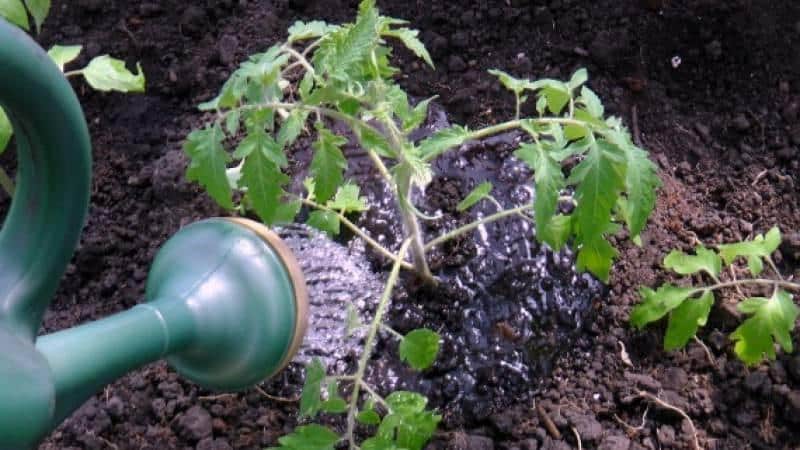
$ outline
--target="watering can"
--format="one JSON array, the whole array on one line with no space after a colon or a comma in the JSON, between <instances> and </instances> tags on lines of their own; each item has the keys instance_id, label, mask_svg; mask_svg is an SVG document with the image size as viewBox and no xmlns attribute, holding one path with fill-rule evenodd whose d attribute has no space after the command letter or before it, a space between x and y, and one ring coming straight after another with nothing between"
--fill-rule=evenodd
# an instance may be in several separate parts
<instances>
[{"instance_id":1,"label":"watering can","mask_svg":"<svg viewBox=\"0 0 800 450\"><path fill-rule=\"evenodd\" d=\"M0 104L7 113L15 131L18 158L17 189L0 234L0 450L34 449L45 436L97 391L119 377L147 363L165 358L180 375L211 390L243 390L274 374L290 361L303 339L307 318L307 293L301 270L287 246L265 226L245 219L209 219L186 226L167 241L156 256L148 276L143 303L110 317L37 338L43 316L78 242L88 207L91 170L90 142L84 116L73 90L47 54L27 35L0 18Z\"/></svg>"}]
</instances>

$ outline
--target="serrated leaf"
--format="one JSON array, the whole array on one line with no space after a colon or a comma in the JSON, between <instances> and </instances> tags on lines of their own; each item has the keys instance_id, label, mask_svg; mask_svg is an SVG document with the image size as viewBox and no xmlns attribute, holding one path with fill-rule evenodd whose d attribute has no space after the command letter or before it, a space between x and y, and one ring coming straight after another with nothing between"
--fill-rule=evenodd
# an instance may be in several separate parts
<instances>
[{"instance_id":1,"label":"serrated leaf","mask_svg":"<svg viewBox=\"0 0 800 450\"><path fill-rule=\"evenodd\" d=\"M491 182L486 181L476 186L456 207L457 211L464 211L470 208L482 200L488 197L493 187Z\"/></svg>"},{"instance_id":2,"label":"serrated leaf","mask_svg":"<svg viewBox=\"0 0 800 450\"><path fill-rule=\"evenodd\" d=\"M567 84L571 91L583 85L588 79L588 71L584 68L579 68L571 77L571 78Z\"/></svg>"},{"instance_id":3,"label":"serrated leaf","mask_svg":"<svg viewBox=\"0 0 800 450\"><path fill-rule=\"evenodd\" d=\"M13 134L13 128L11 123L4 110L0 106L0 154L2 154L6 149L11 138Z\"/></svg>"},{"instance_id":4,"label":"serrated leaf","mask_svg":"<svg viewBox=\"0 0 800 450\"><path fill-rule=\"evenodd\" d=\"M386 400L391 412L384 417L378 429L377 437L392 441L400 448L404 448L408 450L421 450L434 433L442 417L424 409L428 399L421 395L412 392L396 391L389 395Z\"/></svg>"},{"instance_id":5,"label":"serrated leaf","mask_svg":"<svg viewBox=\"0 0 800 450\"><path fill-rule=\"evenodd\" d=\"M534 214L537 236L543 236L558 208L558 202L561 190L566 186L566 181L562 172L560 163L551 157L540 144L523 144L513 155L527 163L534 170L535 192Z\"/></svg>"},{"instance_id":6,"label":"serrated leaf","mask_svg":"<svg viewBox=\"0 0 800 450\"><path fill-rule=\"evenodd\" d=\"M730 264L737 258L741 256L748 258L748 264L751 270L758 269L758 272L753 272L754 276L758 274L763 266L753 261L754 257L758 259L769 257L777 249L781 242L781 235L780 231L777 227L773 227L765 235L759 234L754 239L737 243L718 245L719 253L726 265Z\"/></svg>"},{"instance_id":7,"label":"serrated leaf","mask_svg":"<svg viewBox=\"0 0 800 450\"><path fill-rule=\"evenodd\" d=\"M339 211L344 214L348 213L365 211L367 207L365 198L360 196L360 188L355 184L349 182L339 187L339 188L333 200L329 201L326 207Z\"/></svg>"},{"instance_id":8,"label":"serrated leaf","mask_svg":"<svg viewBox=\"0 0 800 450\"><path fill-rule=\"evenodd\" d=\"M278 144L283 148L290 146L296 141L303 129L309 114L309 111L295 109L290 112L288 117L284 121L278 133L277 140Z\"/></svg>"},{"instance_id":9,"label":"serrated leaf","mask_svg":"<svg viewBox=\"0 0 800 450\"><path fill-rule=\"evenodd\" d=\"M28 14L21 0L0 0L0 16L5 18L10 22L26 30L29 30Z\"/></svg>"},{"instance_id":10,"label":"serrated leaf","mask_svg":"<svg viewBox=\"0 0 800 450\"><path fill-rule=\"evenodd\" d=\"M370 55L371 51L377 43L379 38L377 26L378 22L378 15L373 2L362 2L356 22L352 25L341 27L327 35L314 55L313 61L316 67L321 67L334 78L346 79L348 74L352 72L358 65Z\"/></svg>"},{"instance_id":11,"label":"serrated leaf","mask_svg":"<svg viewBox=\"0 0 800 450\"><path fill-rule=\"evenodd\" d=\"M567 242L572 234L572 216L559 214L552 217L547 226L543 229L541 234L537 233L537 239L547 244L555 251L560 251Z\"/></svg>"},{"instance_id":12,"label":"serrated leaf","mask_svg":"<svg viewBox=\"0 0 800 450\"><path fill-rule=\"evenodd\" d=\"M311 417L315 416L320 409L322 401L321 398L322 383L326 374L326 370L322 363L318 358L314 358L306 367L306 374L301 396L299 408L300 416Z\"/></svg>"},{"instance_id":13,"label":"serrated leaf","mask_svg":"<svg viewBox=\"0 0 800 450\"><path fill-rule=\"evenodd\" d=\"M288 40L289 43L302 40L317 38L334 31L340 28L336 25L332 25L322 21L314 21L308 22L296 21L288 30L289 35Z\"/></svg>"},{"instance_id":14,"label":"serrated leaf","mask_svg":"<svg viewBox=\"0 0 800 450\"><path fill-rule=\"evenodd\" d=\"M238 133L240 124L240 110L232 110L225 119L225 130L229 136L234 136Z\"/></svg>"},{"instance_id":15,"label":"serrated leaf","mask_svg":"<svg viewBox=\"0 0 800 450\"><path fill-rule=\"evenodd\" d=\"M417 370L423 370L431 366L435 360L438 354L440 343L440 336L436 333L428 329L419 329L409 332L402 340L399 347L399 354L401 359Z\"/></svg>"},{"instance_id":16,"label":"serrated leaf","mask_svg":"<svg viewBox=\"0 0 800 450\"><path fill-rule=\"evenodd\" d=\"M506 72L496 69L491 69L487 71L492 75L496 76L504 87L518 96L530 85L530 81L516 78Z\"/></svg>"},{"instance_id":17,"label":"serrated leaf","mask_svg":"<svg viewBox=\"0 0 800 450\"><path fill-rule=\"evenodd\" d=\"M47 53L63 73L64 69L64 66L73 61L79 56L82 50L82 46L78 45L72 46L66 46L54 45Z\"/></svg>"},{"instance_id":18,"label":"serrated leaf","mask_svg":"<svg viewBox=\"0 0 800 450\"><path fill-rule=\"evenodd\" d=\"M262 221L267 224L273 224L277 222L276 212L278 211L284 192L282 186L289 182L290 178L282 172L267 149L258 143L246 158L242 171L242 177L240 181L241 188L246 188L245 198Z\"/></svg>"},{"instance_id":19,"label":"serrated leaf","mask_svg":"<svg viewBox=\"0 0 800 450\"><path fill-rule=\"evenodd\" d=\"M428 113L428 109L429 103L437 97L431 97L417 103L409 112L408 117L403 122L403 131L408 132L416 129L426 120Z\"/></svg>"},{"instance_id":20,"label":"serrated leaf","mask_svg":"<svg viewBox=\"0 0 800 450\"><path fill-rule=\"evenodd\" d=\"M111 57L108 54L94 58L87 67L82 70L83 75L92 88L102 91L137 92L144 92L145 88L145 77L141 70L141 66L137 63L137 73L135 74L128 70L125 66L125 62Z\"/></svg>"},{"instance_id":21,"label":"serrated leaf","mask_svg":"<svg viewBox=\"0 0 800 450\"><path fill-rule=\"evenodd\" d=\"M276 142L273 138L261 129L254 129L243 139L241 140L234 153L234 157L241 158L249 157L253 152L259 152L274 165L279 168L287 166L288 162L283 150L283 147Z\"/></svg>"},{"instance_id":22,"label":"serrated leaf","mask_svg":"<svg viewBox=\"0 0 800 450\"><path fill-rule=\"evenodd\" d=\"M598 119L602 119L604 112L604 108L599 98L592 90L585 86L582 86L578 102L584 105L588 114L594 118Z\"/></svg>"},{"instance_id":23,"label":"serrated leaf","mask_svg":"<svg viewBox=\"0 0 800 450\"><path fill-rule=\"evenodd\" d=\"M574 168L567 182L569 184L577 184L574 197L577 202L577 206L572 214L579 244L578 263L579 270L585 268L602 280L607 281L611 263L617 253L603 237L611 221L613 208L624 184L624 167L620 162L620 151L615 147L601 140L585 154L584 160Z\"/></svg>"},{"instance_id":24,"label":"serrated leaf","mask_svg":"<svg viewBox=\"0 0 800 450\"><path fill-rule=\"evenodd\" d=\"M284 449L289 450L334 450L334 446L341 438L333 431L323 426L315 424L299 426L290 434L277 439Z\"/></svg>"},{"instance_id":25,"label":"serrated leaf","mask_svg":"<svg viewBox=\"0 0 800 450\"><path fill-rule=\"evenodd\" d=\"M435 68L435 67L429 53L422 42L418 37L419 31L407 28L391 29L386 29L381 31L381 35L395 38L401 41L405 47L427 63L431 68Z\"/></svg>"},{"instance_id":26,"label":"serrated leaf","mask_svg":"<svg viewBox=\"0 0 800 450\"><path fill-rule=\"evenodd\" d=\"M625 187L626 197L622 200L625 204L623 215L632 237L639 236L655 206L656 194L656 189L662 184L657 174L657 167L648 157L647 152L634 146L629 140L628 136L623 136L624 142L621 147L626 160L625 181Z\"/></svg>"},{"instance_id":27,"label":"serrated leaf","mask_svg":"<svg viewBox=\"0 0 800 450\"><path fill-rule=\"evenodd\" d=\"M460 145L470 138L470 133L468 129L459 125L455 125L438 131L429 137L420 142L419 147L422 158L426 160L430 160L434 158L449 149Z\"/></svg>"},{"instance_id":28,"label":"serrated leaf","mask_svg":"<svg viewBox=\"0 0 800 450\"><path fill-rule=\"evenodd\" d=\"M640 288L639 293L642 298L642 302L633 308L630 315L630 321L633 326L640 329L652 322L657 321L676 308L697 290L693 288L687 287L681 287L669 284L664 284L655 291L647 287Z\"/></svg>"},{"instance_id":29,"label":"serrated leaf","mask_svg":"<svg viewBox=\"0 0 800 450\"><path fill-rule=\"evenodd\" d=\"M224 135L220 127L216 124L201 130L196 130L189 134L183 148L186 153L190 158L190 164L185 175L189 181L196 181L202 185L216 202L225 209L233 209L232 194L226 173L226 165L230 158L223 146Z\"/></svg>"},{"instance_id":30,"label":"serrated leaf","mask_svg":"<svg viewBox=\"0 0 800 450\"><path fill-rule=\"evenodd\" d=\"M363 148L376 152L380 156L390 158L396 158L397 155L385 137L379 133L373 128L363 124L357 123L354 128L354 130Z\"/></svg>"},{"instance_id":31,"label":"serrated leaf","mask_svg":"<svg viewBox=\"0 0 800 450\"><path fill-rule=\"evenodd\" d=\"M748 298L739 304L740 311L751 316L732 333L731 337L736 343L734 349L741 360L750 365L756 364L765 358L774 360L776 356L773 339L788 353L793 351L791 332L800 311L793 301L791 294L777 289L771 298Z\"/></svg>"},{"instance_id":32,"label":"serrated leaf","mask_svg":"<svg viewBox=\"0 0 800 450\"><path fill-rule=\"evenodd\" d=\"M313 145L315 152L311 163L310 170L315 182L315 197L319 203L327 202L336 192L343 179L343 171L347 166L347 162L340 148L348 141L346 139L333 133L322 125L318 124L317 128L318 132L318 139Z\"/></svg>"},{"instance_id":33,"label":"serrated leaf","mask_svg":"<svg viewBox=\"0 0 800 450\"><path fill-rule=\"evenodd\" d=\"M31 15L34 19L37 31L41 31L41 26L44 22L48 15L50 10L51 4L50 0L25 0L26 5Z\"/></svg>"},{"instance_id":34,"label":"serrated leaf","mask_svg":"<svg viewBox=\"0 0 800 450\"><path fill-rule=\"evenodd\" d=\"M663 264L666 269L672 270L681 275L690 275L703 271L714 277L719 277L721 270L722 262L719 256L714 252L706 248L698 246L695 251L695 255L689 255L677 250L672 250L664 259Z\"/></svg>"},{"instance_id":35,"label":"serrated leaf","mask_svg":"<svg viewBox=\"0 0 800 450\"><path fill-rule=\"evenodd\" d=\"M308 217L307 224L312 227L324 232L332 236L338 235L340 231L340 221L337 215L333 211L317 210L311 212Z\"/></svg>"},{"instance_id":36,"label":"serrated leaf","mask_svg":"<svg viewBox=\"0 0 800 450\"><path fill-rule=\"evenodd\" d=\"M670 314L667 330L664 339L664 348L667 350L673 350L683 348L686 344L696 333L699 327L704 326L707 322L708 316L714 301L714 296L711 290L706 290L697 298L686 299L677 307Z\"/></svg>"}]
</instances>

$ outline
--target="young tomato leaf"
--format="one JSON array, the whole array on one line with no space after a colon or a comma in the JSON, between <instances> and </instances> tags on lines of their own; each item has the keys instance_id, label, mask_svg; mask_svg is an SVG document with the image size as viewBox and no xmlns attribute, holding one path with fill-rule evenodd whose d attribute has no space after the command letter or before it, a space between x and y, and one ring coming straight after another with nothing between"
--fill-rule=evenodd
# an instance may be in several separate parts
<instances>
[{"instance_id":1,"label":"young tomato leaf","mask_svg":"<svg viewBox=\"0 0 800 450\"><path fill-rule=\"evenodd\" d=\"M410 332L402 339L399 348L399 352L401 359L407 362L416 370L423 370L431 366L435 360L438 354L440 343L440 336L436 333L428 329L418 329Z\"/></svg>"},{"instance_id":2,"label":"young tomato leaf","mask_svg":"<svg viewBox=\"0 0 800 450\"><path fill-rule=\"evenodd\" d=\"M397 446L409 450L421 450L434 433L442 417L424 409L428 399L421 395L412 392L396 391L391 394L385 399L390 409L390 413L385 416L378 429L377 436L390 441L394 441Z\"/></svg>"},{"instance_id":3,"label":"young tomato leaf","mask_svg":"<svg viewBox=\"0 0 800 450\"><path fill-rule=\"evenodd\" d=\"M194 131L188 136L183 148L185 152L190 158L190 164L185 175L189 181L196 181L202 185L220 206L227 209L233 209L232 193L226 173L226 164L231 159L222 144L224 135L219 125L215 124L204 129Z\"/></svg>"},{"instance_id":4,"label":"young tomato leaf","mask_svg":"<svg viewBox=\"0 0 800 450\"><path fill-rule=\"evenodd\" d=\"M26 0L25 3L33 18L36 26L37 31L41 31L41 27L48 15L50 10L51 4L50 0Z\"/></svg>"},{"instance_id":5,"label":"young tomato leaf","mask_svg":"<svg viewBox=\"0 0 800 450\"><path fill-rule=\"evenodd\" d=\"M571 78L567 84L570 90L574 90L583 85L588 79L588 71L584 68L580 68L573 74Z\"/></svg>"},{"instance_id":6,"label":"young tomato leaf","mask_svg":"<svg viewBox=\"0 0 800 450\"><path fill-rule=\"evenodd\" d=\"M534 213L537 236L544 236L557 209L561 190L566 186L566 181L562 172L560 163L551 157L540 144L524 144L513 154L518 158L524 161L534 171L535 191Z\"/></svg>"},{"instance_id":7,"label":"young tomato leaf","mask_svg":"<svg viewBox=\"0 0 800 450\"><path fill-rule=\"evenodd\" d=\"M48 55L56 64L63 73L64 70L64 66L73 61L79 56L82 50L82 46L78 45L74 46L65 46L55 45L48 51Z\"/></svg>"},{"instance_id":8,"label":"young tomato leaf","mask_svg":"<svg viewBox=\"0 0 800 450\"><path fill-rule=\"evenodd\" d=\"M709 313L714 302L714 296L711 290L705 290L699 298L692 298L684 300L680 305L671 312L666 333L664 337L664 346L666 350L672 350L683 348L686 344L696 333L698 328L706 324Z\"/></svg>"},{"instance_id":9,"label":"young tomato leaf","mask_svg":"<svg viewBox=\"0 0 800 450\"><path fill-rule=\"evenodd\" d=\"M395 38L402 42L405 47L411 51L418 57L425 61L431 68L434 68L434 64L427 50L422 42L418 38L419 31L406 28L392 29L386 29L381 31L381 36L391 37Z\"/></svg>"},{"instance_id":10,"label":"young tomato leaf","mask_svg":"<svg viewBox=\"0 0 800 450\"><path fill-rule=\"evenodd\" d=\"M508 90L518 96L532 83L528 80L516 78L509 74L503 71L495 69L489 69L488 73L497 77L503 86Z\"/></svg>"},{"instance_id":11,"label":"young tomato leaf","mask_svg":"<svg viewBox=\"0 0 800 450\"><path fill-rule=\"evenodd\" d=\"M304 385L301 394L299 409L300 416L311 417L315 416L320 409L322 404L321 395L322 383L326 374L325 368L318 358L314 358L306 367L306 373Z\"/></svg>"},{"instance_id":12,"label":"young tomato leaf","mask_svg":"<svg viewBox=\"0 0 800 450\"><path fill-rule=\"evenodd\" d=\"M555 251L560 251L563 246L567 243L572 234L572 216L559 214L552 217L548 224L548 226L543 229L541 234L537 233L537 239L547 244Z\"/></svg>"},{"instance_id":13,"label":"young tomato leaf","mask_svg":"<svg viewBox=\"0 0 800 450\"><path fill-rule=\"evenodd\" d=\"M13 128L4 110L0 107L0 155L4 152L13 134Z\"/></svg>"},{"instance_id":14,"label":"young tomato leaf","mask_svg":"<svg viewBox=\"0 0 800 450\"><path fill-rule=\"evenodd\" d=\"M323 21L314 21L308 22L296 21L288 30L289 35L288 40L289 43L302 40L317 38L325 35L338 29L338 25L330 25Z\"/></svg>"},{"instance_id":15,"label":"young tomato leaf","mask_svg":"<svg viewBox=\"0 0 800 450\"><path fill-rule=\"evenodd\" d=\"M247 156L242 171L241 186L246 189L246 198L261 220L268 224L277 223L276 215L283 195L282 187L291 179L285 175L270 157L265 149L256 148Z\"/></svg>"},{"instance_id":16,"label":"young tomato leaf","mask_svg":"<svg viewBox=\"0 0 800 450\"><path fill-rule=\"evenodd\" d=\"M650 323L660 319L683 303L695 290L694 288L684 287L680 287L669 284L660 286L656 292L647 287L642 287L639 292L643 300L640 304L633 308L630 315L630 321L633 326L640 329Z\"/></svg>"},{"instance_id":17,"label":"young tomato leaf","mask_svg":"<svg viewBox=\"0 0 800 450\"><path fill-rule=\"evenodd\" d=\"M695 251L695 255L689 255L677 250L673 250L664 258L663 263L664 267L682 275L691 275L703 271L715 278L720 275L722 262L719 256L714 252L704 247L698 246Z\"/></svg>"},{"instance_id":18,"label":"young tomato leaf","mask_svg":"<svg viewBox=\"0 0 800 450\"><path fill-rule=\"evenodd\" d=\"M340 230L340 220L335 212L323 210L317 210L310 213L306 223L310 226L326 233L331 236L335 236L339 234Z\"/></svg>"},{"instance_id":19,"label":"young tomato leaf","mask_svg":"<svg viewBox=\"0 0 800 450\"><path fill-rule=\"evenodd\" d=\"M779 344L786 353L793 351L791 332L800 311L793 301L791 294L777 289L771 298L747 298L737 306L740 311L751 316L732 333L731 337L736 343L734 349L739 358L750 366L756 364L766 357L772 360L776 357L773 340Z\"/></svg>"},{"instance_id":20,"label":"young tomato leaf","mask_svg":"<svg viewBox=\"0 0 800 450\"><path fill-rule=\"evenodd\" d=\"M29 30L29 25L28 14L21 0L0 0L0 17L5 17L9 22L18 26L26 30Z\"/></svg>"},{"instance_id":21,"label":"young tomato leaf","mask_svg":"<svg viewBox=\"0 0 800 450\"><path fill-rule=\"evenodd\" d=\"M422 141L419 146L421 157L426 160L430 160L451 148L460 145L470 138L470 133L468 129L459 125L455 125L448 128L442 129Z\"/></svg>"},{"instance_id":22,"label":"young tomato leaf","mask_svg":"<svg viewBox=\"0 0 800 450\"><path fill-rule=\"evenodd\" d=\"M335 79L348 80L348 74L352 73L357 66L370 55L371 51L378 42L378 15L373 1L365 0L360 5L357 20L352 26L340 28L328 34L314 55L313 61L315 66L327 72Z\"/></svg>"},{"instance_id":23,"label":"young tomato leaf","mask_svg":"<svg viewBox=\"0 0 800 450\"><path fill-rule=\"evenodd\" d=\"M261 129L254 129L240 142L234 153L234 157L239 158L248 158L254 153L261 153L263 157L276 167L285 167L288 162L282 147L269 135Z\"/></svg>"},{"instance_id":24,"label":"young tomato leaf","mask_svg":"<svg viewBox=\"0 0 800 450\"><path fill-rule=\"evenodd\" d=\"M339 414L347 411L347 401L339 395L338 388L338 384L335 380L328 384L327 390L328 394L328 399L321 403L321 411L328 413Z\"/></svg>"},{"instance_id":25,"label":"young tomato leaf","mask_svg":"<svg viewBox=\"0 0 800 450\"><path fill-rule=\"evenodd\" d=\"M296 109L291 111L278 132L277 141L280 146L284 148L293 144L302 131L305 123L310 112L304 110Z\"/></svg>"},{"instance_id":26,"label":"young tomato leaf","mask_svg":"<svg viewBox=\"0 0 800 450\"><path fill-rule=\"evenodd\" d=\"M343 179L343 171L347 166L347 162L341 150L341 146L348 141L344 138L335 134L326 128L322 124L318 124L317 128L318 132L318 139L313 145L315 152L311 164L311 173L315 181L315 196L318 202L322 203L326 202L335 194Z\"/></svg>"},{"instance_id":27,"label":"young tomato leaf","mask_svg":"<svg viewBox=\"0 0 800 450\"><path fill-rule=\"evenodd\" d=\"M661 184L660 180L657 175L657 169L655 165L648 157L647 152L636 147L630 142L626 134L624 140L626 145L621 145L625 158L627 167L625 173L625 188L626 196L621 200L625 203L624 218L632 237L636 237L641 233L655 205L656 195L656 190Z\"/></svg>"},{"instance_id":28,"label":"young tomato leaf","mask_svg":"<svg viewBox=\"0 0 800 450\"><path fill-rule=\"evenodd\" d=\"M366 425L379 425L381 420L380 416L373 410L365 410L359 412L356 417L356 420L360 423ZM362 444L362 449L365 448Z\"/></svg>"},{"instance_id":29,"label":"young tomato leaf","mask_svg":"<svg viewBox=\"0 0 800 450\"><path fill-rule=\"evenodd\" d=\"M361 212L367 209L366 201L365 197L361 197L358 185L349 182L339 187L339 188L333 200L329 201L326 206L331 209L337 210L344 214L354 212Z\"/></svg>"},{"instance_id":30,"label":"young tomato leaf","mask_svg":"<svg viewBox=\"0 0 800 450\"><path fill-rule=\"evenodd\" d=\"M456 207L457 211L464 211L470 208L482 200L488 197L493 187L491 182L486 181L475 187Z\"/></svg>"},{"instance_id":31,"label":"young tomato leaf","mask_svg":"<svg viewBox=\"0 0 800 450\"><path fill-rule=\"evenodd\" d=\"M291 434L284 436L278 439L282 447L269 449L267 450L334 450L335 445L340 439L339 435L324 426L314 424L297 427Z\"/></svg>"},{"instance_id":32,"label":"young tomato leaf","mask_svg":"<svg viewBox=\"0 0 800 450\"><path fill-rule=\"evenodd\" d=\"M781 242L781 235L780 231L777 227L773 227L765 235L759 234L752 240L745 241L731 244L723 244L718 247L720 256L726 264L730 264L739 256L748 258L748 267L754 275L758 275L764 267L760 258L765 258L770 256L777 249Z\"/></svg>"},{"instance_id":33,"label":"young tomato leaf","mask_svg":"<svg viewBox=\"0 0 800 450\"><path fill-rule=\"evenodd\" d=\"M592 90L585 86L582 86L578 102L584 105L588 114L592 117L598 119L602 119L604 112L604 108L598 96Z\"/></svg>"},{"instance_id":34,"label":"young tomato leaf","mask_svg":"<svg viewBox=\"0 0 800 450\"><path fill-rule=\"evenodd\" d=\"M135 92L140 93L145 91L145 77L141 70L141 66L137 63L137 73L135 74L128 70L125 66L125 62L111 57L108 54L94 58L87 67L82 70L83 75L92 88L101 91Z\"/></svg>"}]
</instances>

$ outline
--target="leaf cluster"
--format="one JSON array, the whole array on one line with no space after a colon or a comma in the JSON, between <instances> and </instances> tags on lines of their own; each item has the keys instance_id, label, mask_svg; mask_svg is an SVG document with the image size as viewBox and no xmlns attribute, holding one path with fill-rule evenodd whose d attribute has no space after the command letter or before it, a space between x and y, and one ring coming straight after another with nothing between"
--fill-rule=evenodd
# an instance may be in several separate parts
<instances>
[{"instance_id":1,"label":"leaf cluster","mask_svg":"<svg viewBox=\"0 0 800 450\"><path fill-rule=\"evenodd\" d=\"M746 297L738 303L737 307L740 312L748 317L730 336L735 343L734 350L738 357L747 364L757 364L765 358L775 359L775 342L787 353L793 350L791 334L800 310L793 302L793 296L783 288L800 288L800 285L781 281L779 272L774 274L779 280L755 278L762 274L765 262L774 268L771 257L781 243L781 233L776 226L763 235L759 234L754 239L730 244L719 245L715 251L699 245L691 255L674 249L664 259L663 266L679 275L698 276L712 280L713 284L702 286L679 286L667 283L655 290L645 287L639 289L643 301L632 310L630 318L632 324L639 329L668 315L668 323L664 341L665 350L681 349L695 335L700 327L705 325L715 301L715 290L752 284L773 286L771 297ZM746 261L746 267L754 278L725 282L719 281L724 269L740 259Z\"/></svg>"}]
</instances>

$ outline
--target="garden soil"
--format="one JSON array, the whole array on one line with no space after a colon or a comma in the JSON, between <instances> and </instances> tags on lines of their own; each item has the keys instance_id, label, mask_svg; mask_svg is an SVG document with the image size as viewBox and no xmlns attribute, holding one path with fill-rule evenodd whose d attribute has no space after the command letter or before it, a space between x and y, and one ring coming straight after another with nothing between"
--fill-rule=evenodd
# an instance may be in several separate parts
<instances>
[{"instance_id":1,"label":"garden soil","mask_svg":"<svg viewBox=\"0 0 800 450\"><path fill-rule=\"evenodd\" d=\"M749 368L736 361L728 336L739 320L730 298L722 298L699 337L681 352L662 351L663 326L635 332L626 321L640 285L654 286L670 279L659 264L670 248L691 249L698 240L708 244L744 239L778 224L788 238L776 261L787 276L800 276L800 18L800 4L792 0L548 0L462 1L380 0L382 12L409 20L433 54L436 72L398 50L401 83L414 97L436 96L453 121L477 127L513 116L513 100L486 71L495 67L521 77L567 78L578 67L588 67L591 87L599 93L609 112L622 117L655 161L664 182L641 248L619 239L620 254L606 292L592 301L593 318L569 351L555 356L552 367L531 385L531 399L501 398L503 406L461 420L447 420L428 448L485 450L590 449L621 450L693 448L695 436L703 449L800 449L800 356L780 355L776 361ZM283 38L287 27L297 19L342 22L355 16L355 0L218 0L141 2L78 0L56 1L40 42L85 45L81 63L106 52L141 64L148 78L146 95L97 94L77 79L73 82L85 109L94 145L94 178L88 221L77 251L41 331L56 331L128 308L141 300L148 268L158 247L184 224L223 213L196 187L185 182L181 140L202 120L194 105L212 97L241 60ZM94 397L48 439L40 449L256 449L271 446L297 423L297 404L254 390L232 395L211 394L183 380L161 362L124 377ZM454 186L452 195L463 195L469 188ZM681 409L693 423L665 403Z\"/></svg>"}]
</instances>

